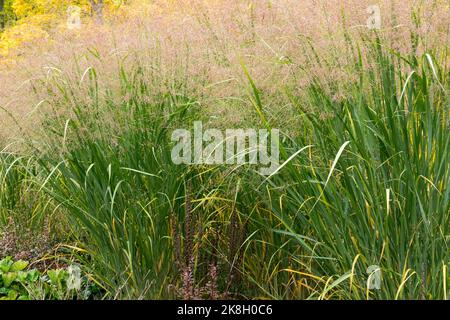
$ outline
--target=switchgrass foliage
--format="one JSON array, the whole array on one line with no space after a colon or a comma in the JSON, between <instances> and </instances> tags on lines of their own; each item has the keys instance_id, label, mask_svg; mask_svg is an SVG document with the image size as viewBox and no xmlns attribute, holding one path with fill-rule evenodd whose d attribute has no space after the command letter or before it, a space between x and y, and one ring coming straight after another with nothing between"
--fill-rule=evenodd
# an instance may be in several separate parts
<instances>
[{"instance_id":1,"label":"switchgrass foliage","mask_svg":"<svg viewBox=\"0 0 450 320\"><path fill-rule=\"evenodd\" d=\"M49 199L43 193L39 192L39 188L35 183L35 179L39 174L40 169L35 158L12 151L13 147L10 145L0 150L0 225L6 226L12 219L26 226L42 226L47 214L51 214L51 208L49 205Z\"/></svg>"},{"instance_id":2,"label":"switchgrass foliage","mask_svg":"<svg viewBox=\"0 0 450 320\"><path fill-rule=\"evenodd\" d=\"M377 38L369 47L370 53L365 57L374 68L365 68L362 58L355 62L357 70L365 70L343 98L336 102L331 91L316 78L308 89L309 102L331 115L318 120L317 114L309 112L304 108L304 101L299 101L288 91L293 104L304 117L308 133L284 146L289 154L308 145L264 186L261 197L265 198L272 211L273 232L289 236L291 240L280 238L274 247L284 249L294 262L286 272L292 273L294 287L298 290L306 290L318 298L443 299L448 298L449 228L449 127L449 71L441 68L429 54L419 58L398 56L384 49ZM382 269L381 290L368 291L366 283L369 274L367 270L372 264ZM268 223L260 220L262 226Z\"/></svg>"},{"instance_id":3,"label":"switchgrass foliage","mask_svg":"<svg viewBox=\"0 0 450 320\"><path fill-rule=\"evenodd\" d=\"M201 297L299 299L447 299L449 292L449 147L449 101L450 75L445 54L401 55L388 47L375 33L371 39L349 44L349 60L357 77L347 82L342 96L342 84L330 83L319 77L313 77L302 95L288 88L284 92L303 125L295 136L285 135L280 144L283 166L270 177L259 177L252 167L175 166L171 159L171 129L187 127L202 117L201 106L179 86L156 97L142 79L143 68L137 67L131 71L119 70L121 101L100 93L95 69L86 70L87 96L81 99L70 81L58 81L52 88L58 91L57 101L45 124L46 135L32 158L2 151L0 169L0 217L3 223L21 200L31 198L26 213L35 218L48 201L68 219L76 245L70 245L86 270L105 291L107 298L172 298ZM249 77L249 98L265 126L272 126L256 80ZM381 270L380 289L370 289L367 285L374 268ZM320 65L327 65L311 47L309 52ZM57 109L65 105L75 106L68 114Z\"/></svg>"}]
</instances>

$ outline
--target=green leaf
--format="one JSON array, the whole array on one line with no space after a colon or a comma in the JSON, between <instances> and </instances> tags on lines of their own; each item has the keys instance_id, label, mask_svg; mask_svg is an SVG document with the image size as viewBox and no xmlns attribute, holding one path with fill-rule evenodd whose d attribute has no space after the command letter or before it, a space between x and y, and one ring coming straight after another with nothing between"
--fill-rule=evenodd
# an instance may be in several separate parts
<instances>
[{"instance_id":1,"label":"green leaf","mask_svg":"<svg viewBox=\"0 0 450 320\"><path fill-rule=\"evenodd\" d=\"M28 272L20 271L18 271L17 276L17 280L20 282L26 282L28 274Z\"/></svg>"},{"instance_id":2,"label":"green leaf","mask_svg":"<svg viewBox=\"0 0 450 320\"><path fill-rule=\"evenodd\" d=\"M51 283L55 285L60 285L66 274L63 269L58 269L54 270L49 270L47 273Z\"/></svg>"},{"instance_id":3,"label":"green leaf","mask_svg":"<svg viewBox=\"0 0 450 320\"><path fill-rule=\"evenodd\" d=\"M4 274L5 273L10 271L10 268L13 263L12 258L8 256L9 257L3 258L5 259L0 260L0 272L1 270Z\"/></svg>"},{"instance_id":4,"label":"green leaf","mask_svg":"<svg viewBox=\"0 0 450 320\"><path fill-rule=\"evenodd\" d=\"M21 271L25 269L28 265L29 263L27 261L21 260L19 260L15 262L11 265L11 267L10 271L16 272L17 271Z\"/></svg>"},{"instance_id":5,"label":"green leaf","mask_svg":"<svg viewBox=\"0 0 450 320\"><path fill-rule=\"evenodd\" d=\"M9 292L7 296L8 300L16 300L19 294L14 290L13 290L9 291Z\"/></svg>"},{"instance_id":6,"label":"green leaf","mask_svg":"<svg viewBox=\"0 0 450 320\"><path fill-rule=\"evenodd\" d=\"M38 279L39 281L40 273L38 270L34 269L27 272L27 281L32 282L36 282Z\"/></svg>"}]
</instances>

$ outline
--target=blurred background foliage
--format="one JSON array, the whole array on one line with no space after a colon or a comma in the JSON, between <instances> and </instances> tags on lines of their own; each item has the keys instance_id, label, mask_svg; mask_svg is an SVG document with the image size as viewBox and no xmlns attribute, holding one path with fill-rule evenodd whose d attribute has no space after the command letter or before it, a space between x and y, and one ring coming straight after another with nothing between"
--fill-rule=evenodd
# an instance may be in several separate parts
<instances>
[{"instance_id":1,"label":"blurred background foliage","mask_svg":"<svg viewBox=\"0 0 450 320\"><path fill-rule=\"evenodd\" d=\"M69 11L70 6L76 6L80 8L80 17L87 22L99 15L107 15L113 14L126 2L121 0L0 0L0 56L7 57L11 50L18 48L23 44L35 39L48 38L48 30L66 24L67 19L71 13Z\"/></svg>"}]
</instances>

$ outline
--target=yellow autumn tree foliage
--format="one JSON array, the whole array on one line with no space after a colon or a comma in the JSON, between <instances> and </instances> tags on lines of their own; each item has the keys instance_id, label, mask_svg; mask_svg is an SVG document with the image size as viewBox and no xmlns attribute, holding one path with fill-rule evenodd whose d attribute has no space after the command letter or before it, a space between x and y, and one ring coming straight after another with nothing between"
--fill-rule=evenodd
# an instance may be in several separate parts
<instances>
[{"instance_id":1,"label":"yellow autumn tree foliage","mask_svg":"<svg viewBox=\"0 0 450 320\"><path fill-rule=\"evenodd\" d=\"M70 14L68 10L71 6L76 6L80 8L80 15L83 20L91 19L92 13L91 0L13 0L11 6L16 18L16 22L9 26L4 30L0 32L0 63L8 60L11 52L19 48L23 44L32 42L37 39L49 38L49 30L63 24L65 24ZM116 9L122 5L123 0L104 0L103 13L107 16L115 13ZM99 0L94 0L95 4Z\"/></svg>"}]
</instances>

